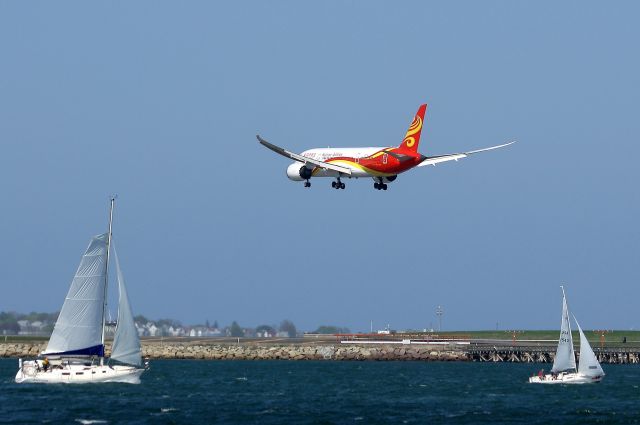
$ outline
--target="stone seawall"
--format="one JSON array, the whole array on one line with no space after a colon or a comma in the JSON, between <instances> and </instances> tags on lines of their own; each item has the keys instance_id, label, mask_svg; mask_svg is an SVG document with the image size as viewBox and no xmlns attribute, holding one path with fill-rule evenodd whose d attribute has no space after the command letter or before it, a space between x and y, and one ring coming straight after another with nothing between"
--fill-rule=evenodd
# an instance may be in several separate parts
<instances>
[{"instance_id":1,"label":"stone seawall","mask_svg":"<svg viewBox=\"0 0 640 425\"><path fill-rule=\"evenodd\" d=\"M218 360L355 360L404 361L408 360L431 361L466 361L470 360L466 352L451 350L444 350L440 347L417 346L379 345L374 346L366 345L321 344L315 345L291 344L267 345L245 344L204 344L158 343L148 344L142 343L143 356L152 359L195 359ZM46 343L0 343L0 357L10 358L27 357L34 357L46 347ZM111 347L107 345L107 356Z\"/></svg>"}]
</instances>

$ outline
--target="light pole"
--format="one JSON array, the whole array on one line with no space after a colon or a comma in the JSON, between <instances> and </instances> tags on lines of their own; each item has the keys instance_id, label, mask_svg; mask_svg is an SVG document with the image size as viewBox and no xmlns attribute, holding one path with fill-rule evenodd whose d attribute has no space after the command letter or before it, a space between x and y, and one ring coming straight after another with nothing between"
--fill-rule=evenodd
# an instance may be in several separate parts
<instances>
[{"instance_id":1,"label":"light pole","mask_svg":"<svg viewBox=\"0 0 640 425\"><path fill-rule=\"evenodd\" d=\"M438 305L435 311L435 312L438 317L438 321L439 325L438 332L441 332L441 323L442 317L444 313L442 306Z\"/></svg>"}]
</instances>

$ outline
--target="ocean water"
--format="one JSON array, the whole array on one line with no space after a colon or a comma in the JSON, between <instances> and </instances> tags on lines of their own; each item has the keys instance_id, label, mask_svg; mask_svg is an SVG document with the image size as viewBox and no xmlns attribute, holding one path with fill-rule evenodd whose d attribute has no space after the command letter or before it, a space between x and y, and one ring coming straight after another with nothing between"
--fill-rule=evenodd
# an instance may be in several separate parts
<instances>
[{"instance_id":1,"label":"ocean water","mask_svg":"<svg viewBox=\"0 0 640 425\"><path fill-rule=\"evenodd\" d=\"M18 360L0 359L0 424L62 423L67 424L318 424L414 424L543 423L566 424L617 423L621 424L640 423L640 365L603 365L607 376L601 384L577 386L547 386L526 384L527 377L540 368L539 364L406 362L262 361L201 361L179 360L152 361L151 369L143 374L141 385L117 384L52 385L13 383Z\"/></svg>"}]
</instances>

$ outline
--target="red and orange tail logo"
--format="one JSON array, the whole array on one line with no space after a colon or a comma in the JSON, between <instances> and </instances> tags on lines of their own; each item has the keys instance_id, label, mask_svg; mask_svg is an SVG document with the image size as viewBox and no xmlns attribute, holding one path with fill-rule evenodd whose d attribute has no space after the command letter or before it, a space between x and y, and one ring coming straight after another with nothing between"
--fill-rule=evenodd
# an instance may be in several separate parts
<instances>
[{"instance_id":1,"label":"red and orange tail logo","mask_svg":"<svg viewBox=\"0 0 640 425\"><path fill-rule=\"evenodd\" d=\"M400 144L399 148L417 152L421 134L425 114L427 105L423 103L419 108L406 134L402 143Z\"/></svg>"}]
</instances>

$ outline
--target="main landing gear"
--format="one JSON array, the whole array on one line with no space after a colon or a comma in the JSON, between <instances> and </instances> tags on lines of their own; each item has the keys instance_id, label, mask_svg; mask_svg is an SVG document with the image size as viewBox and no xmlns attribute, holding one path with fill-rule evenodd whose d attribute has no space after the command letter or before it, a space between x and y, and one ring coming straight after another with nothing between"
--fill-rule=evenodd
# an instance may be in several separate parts
<instances>
[{"instance_id":1,"label":"main landing gear","mask_svg":"<svg viewBox=\"0 0 640 425\"><path fill-rule=\"evenodd\" d=\"M386 191L388 187L387 184L383 183L382 179L378 179L380 180L378 182L374 182L374 188L378 190L384 190Z\"/></svg>"},{"instance_id":2,"label":"main landing gear","mask_svg":"<svg viewBox=\"0 0 640 425\"><path fill-rule=\"evenodd\" d=\"M332 182L332 187L336 189L345 189L345 183L341 182L340 178L338 176L337 181Z\"/></svg>"}]
</instances>

